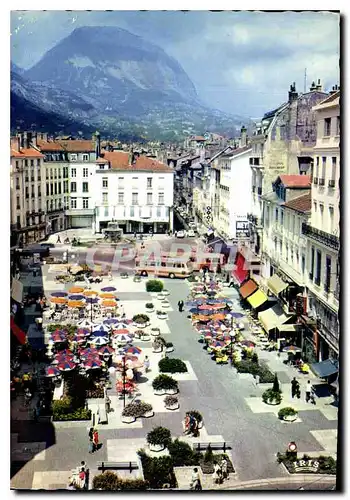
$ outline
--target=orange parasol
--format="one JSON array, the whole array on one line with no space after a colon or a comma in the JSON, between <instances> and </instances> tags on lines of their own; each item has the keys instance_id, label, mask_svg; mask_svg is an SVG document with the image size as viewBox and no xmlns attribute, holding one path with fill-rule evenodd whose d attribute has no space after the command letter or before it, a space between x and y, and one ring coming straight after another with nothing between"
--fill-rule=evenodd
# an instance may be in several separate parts
<instances>
[{"instance_id":1,"label":"orange parasol","mask_svg":"<svg viewBox=\"0 0 350 500\"><path fill-rule=\"evenodd\" d=\"M117 297L112 293L102 292L104 293L100 293L99 296L104 299L114 299Z\"/></svg>"},{"instance_id":2,"label":"orange parasol","mask_svg":"<svg viewBox=\"0 0 350 500\"><path fill-rule=\"evenodd\" d=\"M196 321L207 322L211 319L211 316L205 315L193 315L193 321L198 320Z\"/></svg>"},{"instance_id":3,"label":"orange parasol","mask_svg":"<svg viewBox=\"0 0 350 500\"><path fill-rule=\"evenodd\" d=\"M217 320L221 321L225 319L225 315L221 313L219 313L211 315L211 317L213 320Z\"/></svg>"},{"instance_id":4,"label":"orange parasol","mask_svg":"<svg viewBox=\"0 0 350 500\"><path fill-rule=\"evenodd\" d=\"M76 300L70 300L72 301L68 301L68 307L73 308L80 308L84 307L84 303L82 301Z\"/></svg>"},{"instance_id":5,"label":"orange parasol","mask_svg":"<svg viewBox=\"0 0 350 500\"><path fill-rule=\"evenodd\" d=\"M105 300L102 302L102 306L107 307L115 307L117 306L117 302L115 300L109 299L110 300Z\"/></svg>"},{"instance_id":6,"label":"orange parasol","mask_svg":"<svg viewBox=\"0 0 350 500\"><path fill-rule=\"evenodd\" d=\"M67 299L63 297L54 297L50 298L50 301L55 304L65 304L67 303Z\"/></svg>"},{"instance_id":7,"label":"orange parasol","mask_svg":"<svg viewBox=\"0 0 350 500\"><path fill-rule=\"evenodd\" d=\"M88 297L91 296L96 295L94 296L98 296L98 292L97 291L89 290L84 290L83 294Z\"/></svg>"},{"instance_id":8,"label":"orange parasol","mask_svg":"<svg viewBox=\"0 0 350 500\"><path fill-rule=\"evenodd\" d=\"M73 287L69 289L69 293L71 294L80 293L84 292L84 288L80 287Z\"/></svg>"}]
</instances>

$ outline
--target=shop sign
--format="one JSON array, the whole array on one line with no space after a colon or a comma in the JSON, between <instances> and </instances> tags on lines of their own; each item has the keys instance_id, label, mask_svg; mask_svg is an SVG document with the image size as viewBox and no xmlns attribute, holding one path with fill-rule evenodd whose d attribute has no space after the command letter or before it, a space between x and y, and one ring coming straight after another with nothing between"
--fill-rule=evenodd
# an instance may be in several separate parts
<instances>
[{"instance_id":1,"label":"shop sign","mask_svg":"<svg viewBox=\"0 0 350 500\"><path fill-rule=\"evenodd\" d=\"M319 462L316 460L312 459L306 460L301 459L296 461L295 462L294 460L293 465L295 472L317 472L319 468Z\"/></svg>"}]
</instances>

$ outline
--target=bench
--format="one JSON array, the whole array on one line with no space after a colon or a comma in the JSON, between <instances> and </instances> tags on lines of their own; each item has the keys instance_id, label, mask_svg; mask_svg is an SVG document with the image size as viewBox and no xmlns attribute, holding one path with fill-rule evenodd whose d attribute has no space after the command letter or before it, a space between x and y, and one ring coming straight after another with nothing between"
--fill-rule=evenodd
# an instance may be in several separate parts
<instances>
[{"instance_id":1,"label":"bench","mask_svg":"<svg viewBox=\"0 0 350 500\"><path fill-rule=\"evenodd\" d=\"M99 424L108 423L107 414L105 404L98 406L97 414L98 416L98 422Z\"/></svg>"},{"instance_id":2,"label":"bench","mask_svg":"<svg viewBox=\"0 0 350 500\"><path fill-rule=\"evenodd\" d=\"M117 462L104 461L100 462L97 462L97 468L101 470L103 472L108 469L121 470L119 469L128 470L131 474L133 470L135 470L139 469L138 463L130 461L131 462Z\"/></svg>"},{"instance_id":3,"label":"bench","mask_svg":"<svg viewBox=\"0 0 350 500\"><path fill-rule=\"evenodd\" d=\"M194 450L199 452L207 449L210 444L211 449L214 450L223 450L225 454L226 450L231 449L231 447L225 442L213 442L215 443L207 442L200 442L198 443L193 443L193 448Z\"/></svg>"}]
</instances>

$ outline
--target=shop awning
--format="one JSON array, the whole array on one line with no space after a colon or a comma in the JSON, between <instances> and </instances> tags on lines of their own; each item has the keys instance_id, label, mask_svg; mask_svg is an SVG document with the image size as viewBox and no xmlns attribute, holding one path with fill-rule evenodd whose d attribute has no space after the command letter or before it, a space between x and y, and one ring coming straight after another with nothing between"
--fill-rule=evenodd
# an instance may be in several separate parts
<instances>
[{"instance_id":1,"label":"shop awning","mask_svg":"<svg viewBox=\"0 0 350 500\"><path fill-rule=\"evenodd\" d=\"M294 324L282 324L278 326L278 330L281 332L298 332L298 325Z\"/></svg>"},{"instance_id":2,"label":"shop awning","mask_svg":"<svg viewBox=\"0 0 350 500\"><path fill-rule=\"evenodd\" d=\"M311 368L314 373L319 377L321 378L325 378L330 376L338 372L339 368L339 364L337 360L329 359L326 360L318 363L315 363L311 364Z\"/></svg>"},{"instance_id":3,"label":"shop awning","mask_svg":"<svg viewBox=\"0 0 350 500\"><path fill-rule=\"evenodd\" d=\"M292 316L286 316L282 308L276 303L274 306L258 314L258 317L262 324L264 328L267 332L275 328L277 328L288 320Z\"/></svg>"},{"instance_id":4,"label":"shop awning","mask_svg":"<svg viewBox=\"0 0 350 500\"><path fill-rule=\"evenodd\" d=\"M249 297L248 298L247 300L251 306L255 309L262 305L262 304L268 300L267 296L261 290L257 290L254 294Z\"/></svg>"},{"instance_id":5,"label":"shop awning","mask_svg":"<svg viewBox=\"0 0 350 500\"><path fill-rule=\"evenodd\" d=\"M24 345L26 342L26 335L24 331L19 327L15 324L14 318L11 315L10 320L10 327L12 332L16 337L21 344Z\"/></svg>"},{"instance_id":6,"label":"shop awning","mask_svg":"<svg viewBox=\"0 0 350 500\"><path fill-rule=\"evenodd\" d=\"M233 271L233 276L237 279L240 284L247 279L249 275L249 270L246 268L248 267L245 258L241 253L237 253L235 265L236 267Z\"/></svg>"},{"instance_id":7,"label":"shop awning","mask_svg":"<svg viewBox=\"0 0 350 500\"><path fill-rule=\"evenodd\" d=\"M275 274L267 280L267 285L270 291L276 296L288 287L288 283L284 282L279 276Z\"/></svg>"},{"instance_id":8,"label":"shop awning","mask_svg":"<svg viewBox=\"0 0 350 500\"><path fill-rule=\"evenodd\" d=\"M244 299L248 297L253 294L257 289L258 291L258 286L254 281L250 279L239 288L239 291L241 295Z\"/></svg>"}]
</instances>

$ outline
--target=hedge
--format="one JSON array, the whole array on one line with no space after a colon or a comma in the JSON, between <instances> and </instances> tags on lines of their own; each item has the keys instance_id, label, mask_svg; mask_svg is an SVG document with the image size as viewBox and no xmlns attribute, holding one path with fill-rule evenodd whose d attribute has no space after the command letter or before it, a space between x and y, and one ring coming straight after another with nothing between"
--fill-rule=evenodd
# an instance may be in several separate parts
<instances>
[{"instance_id":1,"label":"hedge","mask_svg":"<svg viewBox=\"0 0 350 500\"><path fill-rule=\"evenodd\" d=\"M112 491L128 491L147 490L149 486L148 482L141 479L123 479L119 478L117 474L111 471L107 471L103 473L98 475L93 478L93 489L97 490Z\"/></svg>"},{"instance_id":2,"label":"hedge","mask_svg":"<svg viewBox=\"0 0 350 500\"><path fill-rule=\"evenodd\" d=\"M163 290L164 286L163 282L159 280L148 280L146 283L146 291L149 292L160 292Z\"/></svg>"},{"instance_id":3,"label":"hedge","mask_svg":"<svg viewBox=\"0 0 350 500\"><path fill-rule=\"evenodd\" d=\"M184 373L188 371L186 365L182 360L174 358L166 358L168 357L161 359L158 364L159 370L160 372L165 373Z\"/></svg>"}]
</instances>

